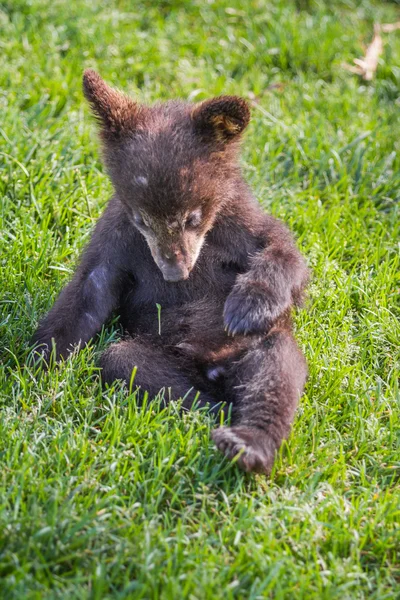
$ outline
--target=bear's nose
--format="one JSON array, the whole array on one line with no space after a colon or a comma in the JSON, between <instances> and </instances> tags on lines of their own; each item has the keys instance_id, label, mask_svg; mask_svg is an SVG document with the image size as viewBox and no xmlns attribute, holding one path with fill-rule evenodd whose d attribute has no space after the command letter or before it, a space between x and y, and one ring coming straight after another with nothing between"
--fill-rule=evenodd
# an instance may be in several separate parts
<instances>
[{"instance_id":1,"label":"bear's nose","mask_svg":"<svg viewBox=\"0 0 400 600\"><path fill-rule=\"evenodd\" d=\"M182 260L183 256L183 255L180 249L172 249L164 253L164 258L170 261L178 261Z\"/></svg>"}]
</instances>

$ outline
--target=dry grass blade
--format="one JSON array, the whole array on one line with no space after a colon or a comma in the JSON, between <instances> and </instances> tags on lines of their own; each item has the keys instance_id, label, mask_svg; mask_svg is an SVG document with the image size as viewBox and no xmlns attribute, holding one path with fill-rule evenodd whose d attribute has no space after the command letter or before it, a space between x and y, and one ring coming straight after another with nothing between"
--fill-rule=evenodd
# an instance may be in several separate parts
<instances>
[{"instance_id":1,"label":"dry grass blade","mask_svg":"<svg viewBox=\"0 0 400 600\"><path fill-rule=\"evenodd\" d=\"M357 68L358 67L360 71L360 75L367 81L371 81L372 80L377 69L379 58L383 51L383 41L379 32L379 26L375 28L373 40L367 48L364 58L360 59L354 59L354 62Z\"/></svg>"},{"instance_id":2,"label":"dry grass blade","mask_svg":"<svg viewBox=\"0 0 400 600\"><path fill-rule=\"evenodd\" d=\"M373 78L377 69L379 58L383 51L383 41L380 32L388 33L392 32L400 28L400 22L384 24L376 24L374 27L374 36L371 42L367 48L364 58L354 59L354 65L350 65L346 62L341 66L351 72L360 75L365 81L371 81Z\"/></svg>"},{"instance_id":3,"label":"dry grass blade","mask_svg":"<svg viewBox=\"0 0 400 600\"><path fill-rule=\"evenodd\" d=\"M384 24L380 26L381 31L385 33L389 33L394 31L398 29L400 29L400 21L395 23Z\"/></svg>"}]
</instances>

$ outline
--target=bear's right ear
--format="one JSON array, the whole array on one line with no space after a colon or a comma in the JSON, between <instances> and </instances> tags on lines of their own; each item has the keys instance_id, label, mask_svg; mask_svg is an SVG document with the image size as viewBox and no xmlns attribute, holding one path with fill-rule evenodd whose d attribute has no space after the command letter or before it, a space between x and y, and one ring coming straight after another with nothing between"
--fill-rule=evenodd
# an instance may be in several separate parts
<instances>
[{"instance_id":1,"label":"bear's right ear","mask_svg":"<svg viewBox=\"0 0 400 600\"><path fill-rule=\"evenodd\" d=\"M250 120L250 111L248 103L242 98L235 96L221 96L199 103L194 106L191 116L197 130L202 134L209 137L211 136L214 140L225 143L237 139L247 126Z\"/></svg>"},{"instance_id":2,"label":"bear's right ear","mask_svg":"<svg viewBox=\"0 0 400 600\"><path fill-rule=\"evenodd\" d=\"M135 130L138 124L142 110L141 106L123 94L112 88L105 83L98 73L91 69L87 69L84 73L83 78L83 88L84 94L90 105L94 114L100 125L102 134L104 138L118 138Z\"/></svg>"}]
</instances>

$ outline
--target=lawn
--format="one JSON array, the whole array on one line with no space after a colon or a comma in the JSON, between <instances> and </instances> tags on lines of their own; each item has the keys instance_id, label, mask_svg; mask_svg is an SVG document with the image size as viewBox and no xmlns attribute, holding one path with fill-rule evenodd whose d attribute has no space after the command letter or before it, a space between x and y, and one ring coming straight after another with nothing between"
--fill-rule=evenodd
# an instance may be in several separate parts
<instances>
[{"instance_id":1,"label":"lawn","mask_svg":"<svg viewBox=\"0 0 400 600\"><path fill-rule=\"evenodd\" d=\"M342 67L362 55L373 34L373 24L400 21L400 6L394 2L225 0L163 1L7 0L0 3L0 111L1 259L0 282L0 597L7 599L255 599L394 599L400 597L400 454L399 449L400 241L400 31L383 34L384 49L375 79L369 84ZM24 367L32 332L68 278L112 190L100 161L95 127L81 93L81 73L86 66L96 68L107 81L148 102L175 97L199 100L223 93L242 95L253 102L253 119L243 143L243 170L263 207L289 224L313 272L307 307L296 315L297 335L308 359L310 374L289 441L283 446L271 478L245 475L219 455L211 442L212 417L201 411L180 416L176 404L161 410L156 401L140 407L120 386L102 392L96 362L99 351L120 334L115 321L90 346L47 374Z\"/></svg>"}]
</instances>

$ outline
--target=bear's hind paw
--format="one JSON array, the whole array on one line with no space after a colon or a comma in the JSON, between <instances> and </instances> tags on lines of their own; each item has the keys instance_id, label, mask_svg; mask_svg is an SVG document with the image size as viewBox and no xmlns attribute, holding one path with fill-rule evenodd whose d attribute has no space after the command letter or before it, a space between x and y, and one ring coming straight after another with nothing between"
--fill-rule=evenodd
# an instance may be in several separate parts
<instances>
[{"instance_id":1,"label":"bear's hind paw","mask_svg":"<svg viewBox=\"0 0 400 600\"><path fill-rule=\"evenodd\" d=\"M271 472L275 456L275 449L267 434L258 429L244 426L238 426L236 427L220 427L212 432L212 437L217 447L227 458L231 460L238 456L237 461L238 466L247 472L256 472L268 474Z\"/></svg>"}]
</instances>

